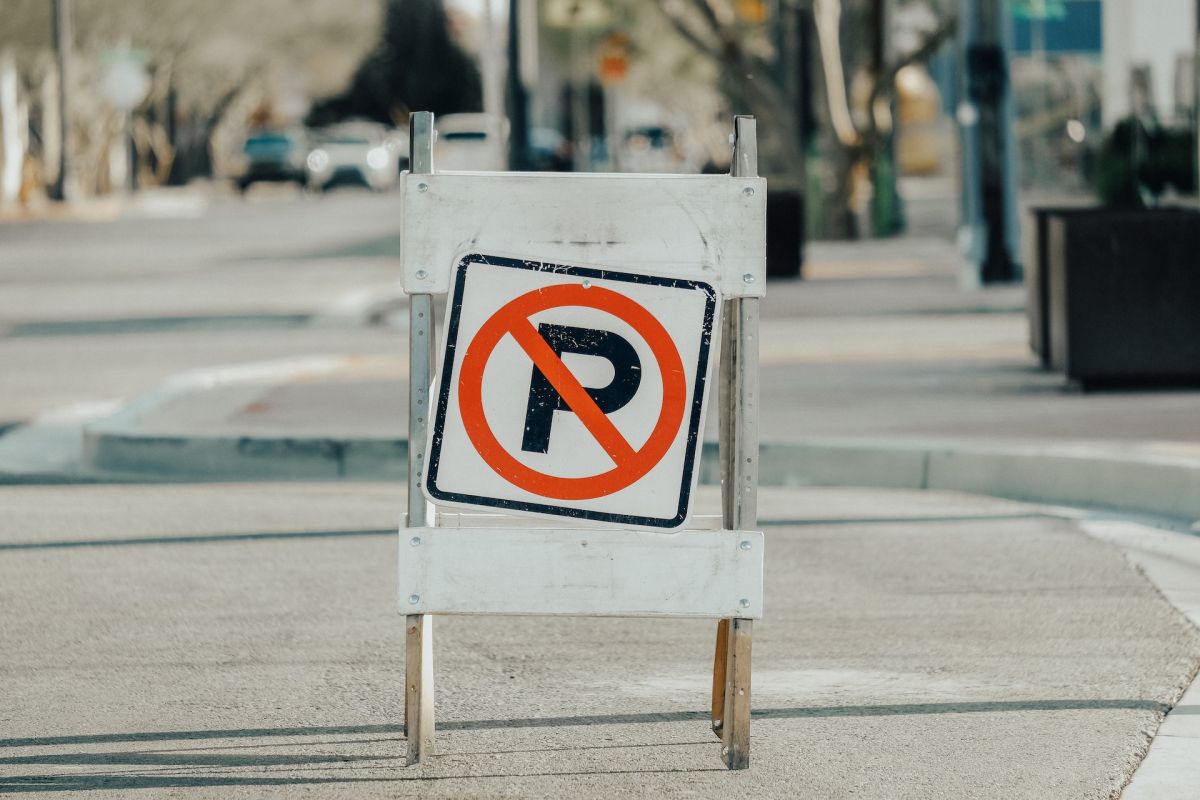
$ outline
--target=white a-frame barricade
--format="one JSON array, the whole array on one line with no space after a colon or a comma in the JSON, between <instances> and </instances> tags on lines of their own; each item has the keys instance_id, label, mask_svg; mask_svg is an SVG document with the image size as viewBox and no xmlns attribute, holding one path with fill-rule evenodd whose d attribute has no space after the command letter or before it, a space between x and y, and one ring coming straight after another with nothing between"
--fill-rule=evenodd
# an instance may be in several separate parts
<instances>
[{"instance_id":1,"label":"white a-frame barricade","mask_svg":"<svg viewBox=\"0 0 1200 800\"><path fill-rule=\"evenodd\" d=\"M409 461L407 527L400 532L399 606L406 619L405 727L410 765L433 754L435 739L431 617L438 614L563 615L634 617L705 617L718 620L713 675L712 726L729 769L749 766L751 624L763 615L763 535L755 529L758 476L758 306L765 289L765 181L758 176L754 118L736 116L730 175L680 175L438 172L434 169L434 117L421 111L410 118L411 171L401 177L403 287L410 297ZM717 382L723 514L719 525L690 516L711 382ZM434 294L446 296L445 320L435 328Z\"/></svg>"}]
</instances>

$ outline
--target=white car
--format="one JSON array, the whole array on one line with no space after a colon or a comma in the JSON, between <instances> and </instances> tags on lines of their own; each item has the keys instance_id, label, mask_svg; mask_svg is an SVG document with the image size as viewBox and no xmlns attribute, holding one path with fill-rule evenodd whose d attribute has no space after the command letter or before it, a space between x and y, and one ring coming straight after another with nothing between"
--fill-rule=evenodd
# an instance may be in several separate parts
<instances>
[{"instance_id":1,"label":"white car","mask_svg":"<svg viewBox=\"0 0 1200 800\"><path fill-rule=\"evenodd\" d=\"M315 134L317 144L308 154L306 161L307 186L313 190L326 190L341 185L360 185L376 190L388 189L395 184L398 176L397 148L389 145L388 132L383 126L368 122L352 122L333 126Z\"/></svg>"}]
</instances>

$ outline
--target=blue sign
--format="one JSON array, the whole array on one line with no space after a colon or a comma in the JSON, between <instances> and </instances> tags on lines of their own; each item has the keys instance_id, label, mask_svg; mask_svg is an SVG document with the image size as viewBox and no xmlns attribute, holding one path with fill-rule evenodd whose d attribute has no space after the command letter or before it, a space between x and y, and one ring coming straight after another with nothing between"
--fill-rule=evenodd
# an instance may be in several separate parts
<instances>
[{"instance_id":1,"label":"blue sign","mask_svg":"<svg viewBox=\"0 0 1200 800\"><path fill-rule=\"evenodd\" d=\"M1035 27L1041 26L1045 52L1060 54L1099 54L1102 49L1102 0L1056 0L1044 3L1048 12L1039 19L1033 14L1022 12L1028 4L1016 4L1013 22L1014 26L1013 53L1017 55L1028 55L1034 52Z\"/></svg>"}]
</instances>

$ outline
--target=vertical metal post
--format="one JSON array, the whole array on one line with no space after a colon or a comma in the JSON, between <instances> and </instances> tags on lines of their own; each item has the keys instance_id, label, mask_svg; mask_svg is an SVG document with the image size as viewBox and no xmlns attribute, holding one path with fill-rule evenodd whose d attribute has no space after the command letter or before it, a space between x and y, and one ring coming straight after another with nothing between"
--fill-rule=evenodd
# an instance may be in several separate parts
<instances>
[{"instance_id":1,"label":"vertical metal post","mask_svg":"<svg viewBox=\"0 0 1200 800\"><path fill-rule=\"evenodd\" d=\"M964 102L958 115L963 137L964 175L964 226L968 236L968 258L978 266L977 281L984 284L1014 281L1020 276L1014 246L1018 233L1015 205L1015 155L1011 140L1011 100L1007 56L1011 33L1008 5L1000 0L961 0L961 53L964 81Z\"/></svg>"},{"instance_id":2,"label":"vertical metal post","mask_svg":"<svg viewBox=\"0 0 1200 800\"><path fill-rule=\"evenodd\" d=\"M577 16L571 28L571 45L570 66L572 79L571 86L571 115L573 139L574 171L579 172L586 172L591 170L590 71L591 66L588 34Z\"/></svg>"},{"instance_id":3,"label":"vertical metal post","mask_svg":"<svg viewBox=\"0 0 1200 800\"><path fill-rule=\"evenodd\" d=\"M758 336L759 304L757 298L739 298L724 301L720 365L720 453L724 528L732 530L751 528L757 524L758 449ZM722 739L722 758L729 769L743 769L749 766L749 727L750 723L752 620L737 618L720 620L714 661L713 710L713 729ZM737 115L730 177L752 177L758 174L755 118Z\"/></svg>"},{"instance_id":4,"label":"vertical metal post","mask_svg":"<svg viewBox=\"0 0 1200 800\"><path fill-rule=\"evenodd\" d=\"M509 169L519 172L529 168L529 91L521 71L521 61L523 50L533 46L532 42L524 41L521 32L523 27L521 22L522 4L516 0L510 0L509 9Z\"/></svg>"},{"instance_id":5,"label":"vertical metal post","mask_svg":"<svg viewBox=\"0 0 1200 800\"><path fill-rule=\"evenodd\" d=\"M410 296L409 349L408 497L406 521L409 528L435 524L421 489L421 481L424 474L426 441L430 402L430 391L435 342L432 294L418 294ZM406 615L405 700L405 729L407 740L407 764L418 763L433 754L435 733L432 617L427 615ZM410 116L410 165L412 174L433 174L434 115L430 112L416 112Z\"/></svg>"},{"instance_id":6,"label":"vertical metal post","mask_svg":"<svg viewBox=\"0 0 1200 800\"><path fill-rule=\"evenodd\" d=\"M69 94L71 90L71 57L73 45L70 0L53 0L53 33L58 75L58 117L59 156L58 173L50 192L51 198L60 201L68 200L72 190L71 129Z\"/></svg>"}]
</instances>

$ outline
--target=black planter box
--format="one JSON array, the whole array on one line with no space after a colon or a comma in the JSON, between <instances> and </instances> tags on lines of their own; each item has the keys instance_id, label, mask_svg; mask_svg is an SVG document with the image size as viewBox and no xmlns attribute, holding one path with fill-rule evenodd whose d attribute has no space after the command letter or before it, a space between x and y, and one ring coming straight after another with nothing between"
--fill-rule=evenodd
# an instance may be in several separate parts
<instances>
[{"instance_id":1,"label":"black planter box","mask_svg":"<svg viewBox=\"0 0 1200 800\"><path fill-rule=\"evenodd\" d=\"M767 277L772 278L801 278L805 230L804 193L798 190L768 188L766 229L767 233Z\"/></svg>"},{"instance_id":2,"label":"black planter box","mask_svg":"<svg viewBox=\"0 0 1200 800\"><path fill-rule=\"evenodd\" d=\"M1029 327L1029 338L1031 350L1038 356L1042 367L1046 369L1051 368L1049 340L1050 319L1049 314L1049 275L1047 249L1048 236L1047 232L1049 221L1052 217L1081 213L1091 213L1098 210L1094 205L1036 207L1031 209L1032 225L1027 229L1029 246L1024 257L1026 297L1026 310Z\"/></svg>"},{"instance_id":3,"label":"black planter box","mask_svg":"<svg viewBox=\"0 0 1200 800\"><path fill-rule=\"evenodd\" d=\"M1048 344L1050 365L1086 388L1129 385L1200 385L1200 211L1177 209L1130 211L1096 209L1048 215L1046 227Z\"/></svg>"}]
</instances>

